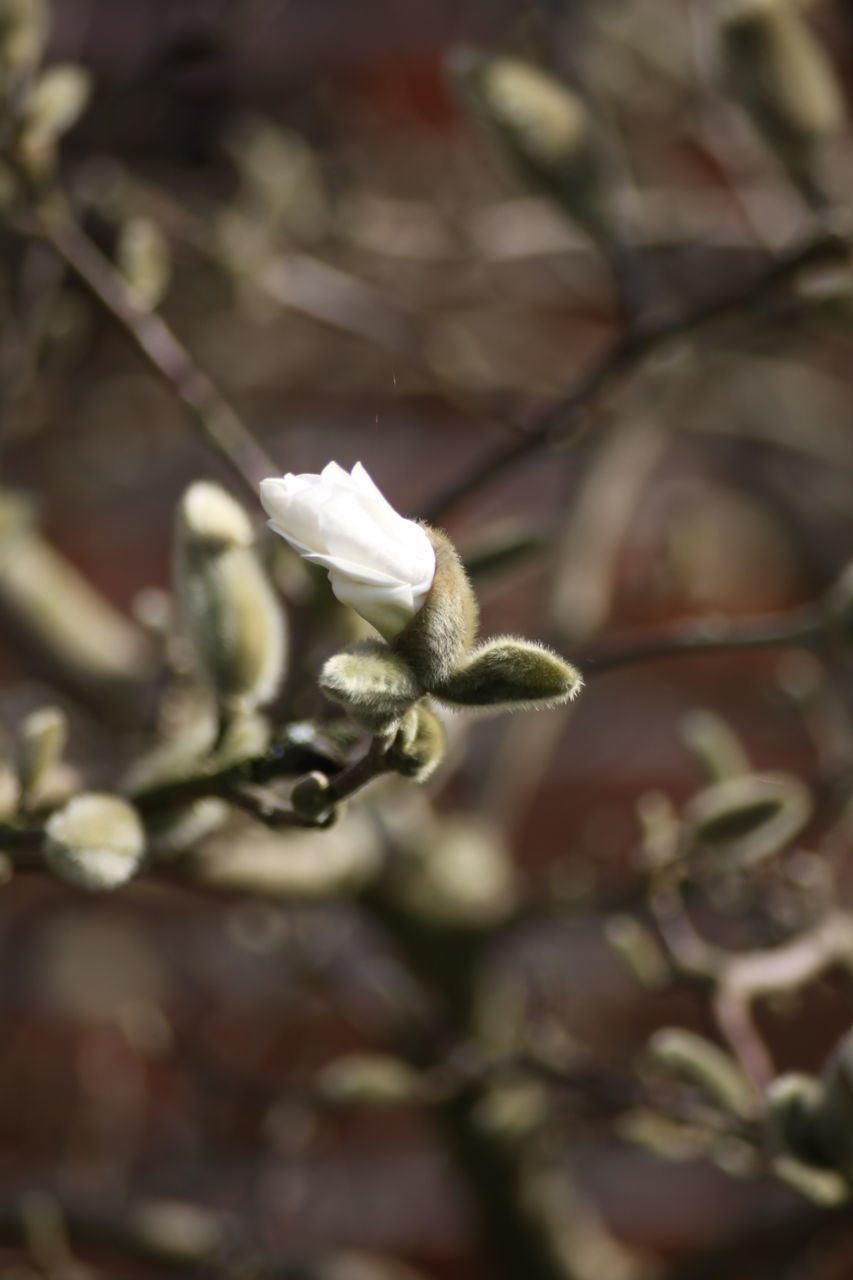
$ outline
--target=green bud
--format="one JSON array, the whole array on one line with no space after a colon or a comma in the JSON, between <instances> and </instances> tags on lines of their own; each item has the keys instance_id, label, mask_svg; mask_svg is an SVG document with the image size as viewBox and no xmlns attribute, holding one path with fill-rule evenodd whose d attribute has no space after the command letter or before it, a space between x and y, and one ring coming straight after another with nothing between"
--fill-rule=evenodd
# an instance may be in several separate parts
<instances>
[{"instance_id":1,"label":"green bud","mask_svg":"<svg viewBox=\"0 0 853 1280\"><path fill-rule=\"evenodd\" d=\"M721 855L743 867L753 866L783 849L805 826L811 814L811 798L807 789L797 777L779 774L749 775L729 778L699 792L685 809L684 816L689 841L694 847Z\"/></svg>"},{"instance_id":2,"label":"green bud","mask_svg":"<svg viewBox=\"0 0 853 1280\"><path fill-rule=\"evenodd\" d=\"M312 821L318 819L328 811L333 803L329 796L330 788L330 780L326 775L318 771L314 771L297 780L291 792L290 803L295 812L304 818Z\"/></svg>"},{"instance_id":3,"label":"green bud","mask_svg":"<svg viewBox=\"0 0 853 1280\"><path fill-rule=\"evenodd\" d=\"M253 553L251 525L242 507L218 485L202 481L189 486L179 507L175 551L175 587L196 670L214 691L220 704L229 710L249 711L271 700L279 687L285 660L286 638L282 612L271 585Z\"/></svg>"},{"instance_id":4,"label":"green bud","mask_svg":"<svg viewBox=\"0 0 853 1280\"><path fill-rule=\"evenodd\" d=\"M824 1101L824 1087L818 1079L812 1076L790 1073L777 1078L768 1089L767 1098L769 1127L780 1147L798 1160L810 1166L822 1168L832 1168L834 1161L821 1138L819 1117Z\"/></svg>"},{"instance_id":5,"label":"green bud","mask_svg":"<svg viewBox=\"0 0 853 1280\"><path fill-rule=\"evenodd\" d=\"M387 762L396 772L417 782L426 781L440 764L445 753L446 739L443 727L437 716L421 703L407 713L386 755Z\"/></svg>"},{"instance_id":6,"label":"green bud","mask_svg":"<svg viewBox=\"0 0 853 1280\"><path fill-rule=\"evenodd\" d=\"M139 304L149 310L158 306L168 290L171 277L171 264L168 244L158 225L151 219L143 215L135 215L123 223L120 230L116 254L118 267L132 289Z\"/></svg>"},{"instance_id":7,"label":"green bud","mask_svg":"<svg viewBox=\"0 0 853 1280\"><path fill-rule=\"evenodd\" d=\"M612 949L624 962L638 982L647 989L656 990L666 986L671 978L671 970L655 937L647 927L630 915L620 914L611 917L605 924L605 938Z\"/></svg>"},{"instance_id":8,"label":"green bud","mask_svg":"<svg viewBox=\"0 0 853 1280\"><path fill-rule=\"evenodd\" d=\"M841 127L844 117L843 98L830 61L796 4L788 0L730 0L722 27L723 55L731 89L811 204L821 202L815 170L821 144Z\"/></svg>"},{"instance_id":9,"label":"green bud","mask_svg":"<svg viewBox=\"0 0 853 1280\"><path fill-rule=\"evenodd\" d=\"M327 696L346 705L354 719L369 732L381 733L396 725L422 695L423 690L408 663L383 641L365 640L334 655L325 663L319 678L320 687Z\"/></svg>"},{"instance_id":10,"label":"green bud","mask_svg":"<svg viewBox=\"0 0 853 1280\"><path fill-rule=\"evenodd\" d=\"M452 542L440 531L425 527L437 557L433 581L424 603L405 628L393 639L391 647L411 668L424 690L430 692L453 674L470 649L476 635L478 608L475 596L460 558Z\"/></svg>"},{"instance_id":11,"label":"green bud","mask_svg":"<svg viewBox=\"0 0 853 1280\"><path fill-rule=\"evenodd\" d=\"M44 707L27 715L18 728L18 766L21 791L25 803L29 803L38 792L52 770L60 761L67 740L68 726L64 712L55 707Z\"/></svg>"},{"instance_id":12,"label":"green bud","mask_svg":"<svg viewBox=\"0 0 853 1280\"><path fill-rule=\"evenodd\" d=\"M740 739L728 723L716 713L702 709L691 712L683 721L682 732L684 740L711 781L715 782L748 773L750 769L750 763Z\"/></svg>"},{"instance_id":13,"label":"green bud","mask_svg":"<svg viewBox=\"0 0 853 1280\"><path fill-rule=\"evenodd\" d=\"M0 80L7 68L14 72L26 72L35 66L41 58L49 27L49 12L47 0L0 0Z\"/></svg>"},{"instance_id":14,"label":"green bud","mask_svg":"<svg viewBox=\"0 0 853 1280\"><path fill-rule=\"evenodd\" d=\"M614 241L611 184L601 144L585 103L576 93L546 72L517 58L464 49L453 52L449 68L468 106L490 132L524 181L556 200L564 211L598 243Z\"/></svg>"},{"instance_id":15,"label":"green bud","mask_svg":"<svg viewBox=\"0 0 853 1280\"><path fill-rule=\"evenodd\" d=\"M647 1051L650 1059L698 1090L714 1105L741 1118L749 1118L755 1114L757 1099L753 1086L731 1055L700 1035L682 1028L664 1028L654 1034L648 1044Z\"/></svg>"},{"instance_id":16,"label":"green bud","mask_svg":"<svg viewBox=\"0 0 853 1280\"><path fill-rule=\"evenodd\" d=\"M829 1059L822 1075L823 1100L817 1115L817 1129L819 1136L819 1145L832 1156L832 1164L849 1185L853 1186L853 1031L842 1039Z\"/></svg>"},{"instance_id":17,"label":"green bud","mask_svg":"<svg viewBox=\"0 0 853 1280\"><path fill-rule=\"evenodd\" d=\"M578 693L582 685L580 673L544 646L517 637L501 637L478 646L453 675L431 690L440 701L453 705L493 710L531 709L554 706L567 701Z\"/></svg>"},{"instance_id":18,"label":"green bud","mask_svg":"<svg viewBox=\"0 0 853 1280\"><path fill-rule=\"evenodd\" d=\"M46 837L45 856L48 865L58 877L79 887L95 891L115 889L130 879L139 868L145 851L144 831L136 810L122 798L104 793L89 792L77 795L49 818L45 828Z\"/></svg>"},{"instance_id":19,"label":"green bud","mask_svg":"<svg viewBox=\"0 0 853 1280\"><path fill-rule=\"evenodd\" d=\"M323 1104L342 1108L355 1107L377 1107L409 1103L419 1098L421 1090L418 1076L406 1063L387 1055L368 1053L353 1053L339 1059L319 1071L314 1082L314 1094Z\"/></svg>"}]
</instances>

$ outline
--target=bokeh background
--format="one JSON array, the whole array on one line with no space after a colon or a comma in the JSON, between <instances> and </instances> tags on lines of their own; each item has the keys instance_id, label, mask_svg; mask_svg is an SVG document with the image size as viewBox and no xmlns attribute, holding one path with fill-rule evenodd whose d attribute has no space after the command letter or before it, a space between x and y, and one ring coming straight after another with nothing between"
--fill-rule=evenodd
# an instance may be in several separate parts
<instances>
[{"instance_id":1,"label":"bokeh background","mask_svg":"<svg viewBox=\"0 0 853 1280\"><path fill-rule=\"evenodd\" d=\"M255 0L56 0L46 61L77 62L93 74L93 100L62 146L61 177L92 240L157 294L161 313L284 472L362 461L399 510L419 516L476 464L512 442L617 337L622 317L606 267L580 231L505 165L448 86L444 59L460 43L513 53L550 66L584 91L610 142L622 210L647 276L649 314L662 317L740 288L820 227L721 83L708 0L446 0ZM228 886L233 833L213 837L208 888L145 878L112 896L85 896L41 874L16 873L4 887L0 926L0 1225L25 1201L38 1228L24 1244L8 1229L3 1275L166 1274L166 1269L65 1234L58 1205L119 1217L138 1201L199 1206L228 1216L263 1254L287 1260L350 1253L391 1256L437 1279L484 1280L494 1273L477 1245L466 1183L424 1105L347 1107L316 1096L323 1070L347 1053L392 1051L402 1017L416 1016L423 995L369 912L348 900L301 902L300 865L369 854L377 833L355 814L352 826L274 844L295 879L280 892L242 893ZM795 774L817 788L850 765L851 664L841 643L828 656L786 647L673 656L588 672L587 688L569 710L452 723L450 758L422 794L401 781L377 788L374 800L401 841L427 829L474 877L507 876L526 907L490 950L495 1037L518 1025L585 1066L593 1083L548 1094L560 1156L601 1226L649 1264L689 1275L840 1277L846 1273L844 1208L821 1213L762 1170L697 1156L668 1161L628 1142L620 1127L625 1079L654 1027L676 1022L716 1037L705 996L678 981L645 991L608 943L607 920L644 902L637 803L651 790L683 803L702 781L683 723L699 707L717 712L740 736L755 767ZM771 296L660 350L588 408L569 448L538 449L446 510L441 520L475 568L485 634L517 631L579 659L685 620L753 619L819 599L851 560L853 528L849 271L837 262L794 278ZM11 225L0 232L0 441L3 490L31 503L43 534L156 648L169 582L174 505L188 483L204 475L244 494L125 332L40 240ZM7 598L0 644L0 713L10 744L23 714L58 701L71 718L67 766L94 785L111 786L151 726L110 729L18 628ZM849 978L835 972L762 1008L759 1022L779 1070L817 1070L850 1021ZM291 614L295 660L283 707L299 717L314 714L313 672L349 626L316 581L279 550L276 572ZM708 926L737 946L776 944L803 924L784 892L794 874L754 886L748 907ZM853 9L829 0L803 7L846 87L853 53ZM853 192L849 135L832 143L826 173L840 215ZM833 895L845 893L846 828L833 823ZM746 1240L722 1270L700 1270L709 1249ZM795 852L821 851L829 826L816 819ZM623 1275L621 1251L596 1263L600 1280ZM820 881L819 858L796 865Z\"/></svg>"}]
</instances>

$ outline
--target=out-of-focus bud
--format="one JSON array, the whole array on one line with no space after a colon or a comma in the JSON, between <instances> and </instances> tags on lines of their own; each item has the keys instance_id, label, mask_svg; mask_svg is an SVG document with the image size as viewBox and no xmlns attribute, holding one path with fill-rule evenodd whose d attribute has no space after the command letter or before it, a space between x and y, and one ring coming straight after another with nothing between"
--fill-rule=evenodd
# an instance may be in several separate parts
<instances>
[{"instance_id":1,"label":"out-of-focus bud","mask_svg":"<svg viewBox=\"0 0 853 1280\"><path fill-rule=\"evenodd\" d=\"M386 754L386 761L396 772L417 782L424 782L429 778L442 761L445 751L446 739L443 727L437 716L421 703L412 708L402 722L395 738Z\"/></svg>"},{"instance_id":2,"label":"out-of-focus bud","mask_svg":"<svg viewBox=\"0 0 853 1280\"><path fill-rule=\"evenodd\" d=\"M316 1098L325 1105L346 1108L378 1107L405 1104L417 1100L421 1094L420 1080L416 1073L403 1061L386 1055L367 1053L354 1053L338 1059L321 1070L315 1078L313 1091Z\"/></svg>"},{"instance_id":3,"label":"out-of-focus bud","mask_svg":"<svg viewBox=\"0 0 853 1280\"><path fill-rule=\"evenodd\" d=\"M438 926L480 928L493 927L505 918L515 903L517 889L512 859L499 832L487 826L468 821L447 819L432 825L401 849L393 871L392 892L412 915Z\"/></svg>"},{"instance_id":4,"label":"out-of-focus bud","mask_svg":"<svg viewBox=\"0 0 853 1280\"><path fill-rule=\"evenodd\" d=\"M167 241L156 222L143 215L135 215L124 222L120 229L116 253L117 266L132 289L138 302L148 310L157 307L166 295L171 281L171 258Z\"/></svg>"},{"instance_id":5,"label":"out-of-focus bud","mask_svg":"<svg viewBox=\"0 0 853 1280\"><path fill-rule=\"evenodd\" d=\"M724 858L731 864L749 868L781 851L804 828L811 814L811 798L808 790L797 777L779 774L748 774L727 779L699 792L686 807L683 817L689 847Z\"/></svg>"},{"instance_id":6,"label":"out-of-focus bud","mask_svg":"<svg viewBox=\"0 0 853 1280\"><path fill-rule=\"evenodd\" d=\"M682 735L686 744L706 773L709 781L715 782L748 773L750 769L749 759L739 738L729 724L716 713L702 709L691 712L684 720L682 726Z\"/></svg>"},{"instance_id":7,"label":"out-of-focus bud","mask_svg":"<svg viewBox=\"0 0 853 1280\"><path fill-rule=\"evenodd\" d=\"M123 799L106 793L87 792L77 795L49 818L45 828L46 837L45 856L47 863L57 876L69 883L85 889L103 891L115 889L130 879L139 868L145 851L145 835L137 811Z\"/></svg>"},{"instance_id":8,"label":"out-of-focus bud","mask_svg":"<svg viewBox=\"0 0 853 1280\"><path fill-rule=\"evenodd\" d=\"M249 711L270 700L278 689L284 666L286 641L283 615L272 588L253 553L251 525L242 507L218 485L202 481L189 486L179 506L175 550L175 585L184 626L198 672L214 692L220 705L231 711Z\"/></svg>"},{"instance_id":9,"label":"out-of-focus bud","mask_svg":"<svg viewBox=\"0 0 853 1280\"><path fill-rule=\"evenodd\" d=\"M541 69L517 58L465 48L452 52L448 67L466 102L497 141L524 181L549 195L598 245L612 247L614 240L611 185L599 138L586 105L579 95Z\"/></svg>"},{"instance_id":10,"label":"out-of-focus bud","mask_svg":"<svg viewBox=\"0 0 853 1280\"><path fill-rule=\"evenodd\" d=\"M437 699L448 704L483 710L530 709L556 706L573 698L582 688L582 677L578 671L545 647L517 637L504 637L484 643L474 650L449 678L432 687L431 691Z\"/></svg>"},{"instance_id":11,"label":"out-of-focus bud","mask_svg":"<svg viewBox=\"0 0 853 1280\"><path fill-rule=\"evenodd\" d=\"M782 1148L803 1163L820 1168L831 1168L835 1162L825 1146L820 1132L819 1115L824 1102L824 1087L816 1077L791 1073L776 1078L768 1089L767 1098L770 1130Z\"/></svg>"},{"instance_id":12,"label":"out-of-focus bud","mask_svg":"<svg viewBox=\"0 0 853 1280\"><path fill-rule=\"evenodd\" d=\"M731 89L812 207L823 207L826 202L818 170L822 145L840 128L844 117L843 99L831 63L796 3L791 0L728 0L722 22L722 43L725 68Z\"/></svg>"},{"instance_id":13,"label":"out-of-focus bud","mask_svg":"<svg viewBox=\"0 0 853 1280\"><path fill-rule=\"evenodd\" d=\"M63 711L55 707L45 707L28 714L21 723L18 730L18 768L22 798L25 805L29 805L38 794L47 777L61 758L67 741L68 731L67 719Z\"/></svg>"},{"instance_id":14,"label":"out-of-focus bud","mask_svg":"<svg viewBox=\"0 0 853 1280\"><path fill-rule=\"evenodd\" d=\"M366 640L332 656L324 665L319 678L320 687L327 696L346 705L356 722L368 731L377 734L388 731L397 724L424 692L407 662L381 641Z\"/></svg>"},{"instance_id":15,"label":"out-of-focus bud","mask_svg":"<svg viewBox=\"0 0 853 1280\"><path fill-rule=\"evenodd\" d=\"M46 0L0 0L0 85L5 78L5 72L22 73L30 70L40 61L49 26L49 12Z\"/></svg>"},{"instance_id":16,"label":"out-of-focus bud","mask_svg":"<svg viewBox=\"0 0 853 1280\"><path fill-rule=\"evenodd\" d=\"M610 917L605 926L605 938L612 949L623 961L639 983L647 989L655 990L663 988L671 979L671 970L655 937L647 927L630 915L620 914Z\"/></svg>"},{"instance_id":17,"label":"out-of-focus bud","mask_svg":"<svg viewBox=\"0 0 853 1280\"><path fill-rule=\"evenodd\" d=\"M301 817L314 822L328 812L332 804L330 797L330 780L326 775L318 771L314 771L297 780L291 792L290 800L293 810Z\"/></svg>"},{"instance_id":18,"label":"out-of-focus bud","mask_svg":"<svg viewBox=\"0 0 853 1280\"><path fill-rule=\"evenodd\" d=\"M823 1098L817 1117L817 1127L821 1146L831 1154L833 1165L849 1185L853 1186L853 1031L842 1039L830 1057L822 1074Z\"/></svg>"},{"instance_id":19,"label":"out-of-focus bud","mask_svg":"<svg viewBox=\"0 0 853 1280\"><path fill-rule=\"evenodd\" d=\"M39 177L49 172L55 162L56 146L61 136L75 125L87 106L91 93L91 78L84 68L72 64L52 66L45 70L32 85L25 101L17 149L19 159L33 176Z\"/></svg>"},{"instance_id":20,"label":"out-of-focus bud","mask_svg":"<svg viewBox=\"0 0 853 1280\"><path fill-rule=\"evenodd\" d=\"M751 1118L756 1112L757 1097L752 1085L732 1057L718 1046L699 1035L682 1028L664 1028L654 1034L648 1044L647 1051L649 1059L697 1089L715 1106L743 1118Z\"/></svg>"},{"instance_id":21,"label":"out-of-focus bud","mask_svg":"<svg viewBox=\"0 0 853 1280\"><path fill-rule=\"evenodd\" d=\"M185 805L158 813L146 821L148 847L152 858L164 861L182 856L224 825L229 815L229 806L225 801L212 797L205 797Z\"/></svg>"}]
</instances>

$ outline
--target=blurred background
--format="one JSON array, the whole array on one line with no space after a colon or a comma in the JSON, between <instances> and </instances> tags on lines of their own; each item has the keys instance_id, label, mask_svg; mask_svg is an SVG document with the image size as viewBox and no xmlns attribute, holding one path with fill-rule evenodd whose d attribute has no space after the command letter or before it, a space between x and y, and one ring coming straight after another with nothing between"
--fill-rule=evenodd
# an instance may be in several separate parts
<instances>
[{"instance_id":1,"label":"blurred background","mask_svg":"<svg viewBox=\"0 0 853 1280\"><path fill-rule=\"evenodd\" d=\"M234 819L191 851L199 881L159 868L113 895L87 895L41 873L7 867L0 916L0 1230L3 1276L171 1275L198 1264L214 1275L430 1276L440 1280L641 1276L843 1277L853 1258L850 1209L809 1200L773 1176L765 1136L707 1120L690 1089L672 1105L698 1108L678 1133L641 1123L644 1048L655 1029L674 1023L720 1042L707 985L685 976L631 920L650 925L648 814L683 814L707 778L707 736L741 744L747 769L800 780L811 810L769 863L699 875L691 889L701 930L734 951L786 945L848 896L853 673L846 643L715 648L727 627L808 607L833 588L853 552L852 281L834 237L853 188L849 131L828 136L820 161L825 201L810 203L731 91L720 63L720 8L704 0L360 0L136 0L55 0L44 65L73 63L91 75L92 95L59 149L58 178L87 237L179 338L282 473L362 462L398 510L445 526L470 566L488 635L513 632L550 644L583 669L587 687L570 709L450 722L448 760L424 788L383 780L333 831L287 835ZM246 488L194 427L174 387L150 369L133 335L13 202L0 236L0 617L0 712L10 759L22 719L47 703L64 709L71 732L57 785L112 787L178 711L151 708L167 677L173 511L186 485L202 476L225 484L263 524ZM488 473L625 333L624 302L605 259L573 217L504 155L448 76L447 56L466 45L542 66L584 99L607 156L622 247L630 246L646 324L663 324L726 297L740 300L716 320L660 342L586 399L565 445L555 436ZM501 1216L502 1148L472 1154L454 1126L452 1082L494 1058L506 1065L496 1106L515 1175L528 1158L566 1180L540 1194L572 1238L567 1257L501 1269L488 1252L489 1214ZM262 545L290 615L293 661L276 713L283 721L325 715L313 679L324 657L353 636L351 619L286 549ZM849 973L830 965L801 990L785 989L760 1005L758 1027L776 1072L818 1072L851 1021ZM450 918L425 928L425 966L374 893L369 868L391 848L418 893L421 857L436 851ZM107 664L94 674L34 619L16 572L21 537L34 540L58 616L74 617ZM853 5L822 0L796 7L846 94L853 51ZM632 660L632 647L656 636L665 650L696 621L708 651ZM751 298L750 284L811 243L816 260ZM176 1253L147 1253L140 1204ZM436 994L467 1005L450 1032L435 1012ZM471 995L470 936L477 936L477 1001ZM447 928L447 972L429 982Z\"/></svg>"}]
</instances>

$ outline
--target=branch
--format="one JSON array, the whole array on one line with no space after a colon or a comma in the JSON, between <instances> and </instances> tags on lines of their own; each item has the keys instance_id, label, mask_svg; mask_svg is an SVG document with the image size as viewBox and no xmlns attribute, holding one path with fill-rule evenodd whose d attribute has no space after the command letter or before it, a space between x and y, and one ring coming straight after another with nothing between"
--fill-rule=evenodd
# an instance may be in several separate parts
<instances>
[{"instance_id":1,"label":"branch","mask_svg":"<svg viewBox=\"0 0 853 1280\"><path fill-rule=\"evenodd\" d=\"M532 422L525 435L505 446L474 466L469 472L443 490L426 504L423 515L431 523L436 522L486 484L532 453L551 444L565 445L578 437L584 426L577 421L580 413L674 339L678 340L713 322L748 310L809 267L848 260L851 240L850 234L838 230L828 230L781 256L762 274L746 286L700 304L672 318L627 332L600 356L565 395Z\"/></svg>"},{"instance_id":2,"label":"branch","mask_svg":"<svg viewBox=\"0 0 853 1280\"><path fill-rule=\"evenodd\" d=\"M74 273L92 296L96 298L132 339L139 350L170 387L193 419L203 440L223 457L255 498L260 479L278 472L277 466L261 447L249 429L208 376L197 366L189 352L157 313L145 308L122 276L82 230L65 201L58 198L35 210L37 232Z\"/></svg>"}]
</instances>

